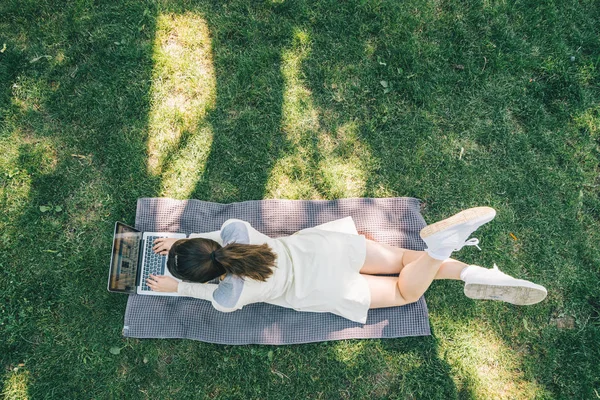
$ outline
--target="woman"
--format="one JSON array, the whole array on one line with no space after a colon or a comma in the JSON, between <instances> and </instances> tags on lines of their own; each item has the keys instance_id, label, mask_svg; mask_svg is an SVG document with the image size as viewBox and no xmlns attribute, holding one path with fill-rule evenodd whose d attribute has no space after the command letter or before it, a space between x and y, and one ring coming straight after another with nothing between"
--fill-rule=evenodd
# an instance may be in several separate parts
<instances>
[{"instance_id":1,"label":"woman","mask_svg":"<svg viewBox=\"0 0 600 400\"><path fill-rule=\"evenodd\" d=\"M303 311L318 312L331 312L356 322L365 323L368 309L405 305L417 301L426 291L434 279L452 279L465 281L465 294L470 298L500 300L520 305L537 303L546 297L546 288L528 281L515 279L499 271L495 265L492 270L450 259L451 254L465 246L478 244L478 239L468 239L472 232L495 217L495 210L488 207L478 207L463 211L449 218L423 228L420 234L427 247L426 251L412 251L371 241L360 235L329 231L317 228L305 229L291 236L273 239L256 231L246 221L228 220L223 224L220 234L224 246L210 239L156 239L154 252L169 255L168 268L172 275L185 281L179 282L169 277L152 275L147 282L153 290L164 292L177 292L181 295L210 300L215 308L224 312L234 311L250 303L264 302ZM220 277L219 284L205 283Z\"/></svg>"}]
</instances>

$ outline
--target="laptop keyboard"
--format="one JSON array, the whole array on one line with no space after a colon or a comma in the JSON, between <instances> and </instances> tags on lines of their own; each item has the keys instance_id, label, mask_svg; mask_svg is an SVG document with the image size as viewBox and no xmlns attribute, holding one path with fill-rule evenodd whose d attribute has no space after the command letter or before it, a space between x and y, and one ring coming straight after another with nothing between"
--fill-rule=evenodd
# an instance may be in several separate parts
<instances>
[{"instance_id":1,"label":"laptop keyboard","mask_svg":"<svg viewBox=\"0 0 600 400\"><path fill-rule=\"evenodd\" d=\"M160 236L147 236L144 248L145 254L145 264L143 270L143 275L140 284L142 290L147 291L153 291L148 285L147 287L146 279L149 278L150 274L159 275L163 275L166 267L166 261L167 257L160 255L156 253L152 250L153 244L155 239L162 237Z\"/></svg>"}]
</instances>

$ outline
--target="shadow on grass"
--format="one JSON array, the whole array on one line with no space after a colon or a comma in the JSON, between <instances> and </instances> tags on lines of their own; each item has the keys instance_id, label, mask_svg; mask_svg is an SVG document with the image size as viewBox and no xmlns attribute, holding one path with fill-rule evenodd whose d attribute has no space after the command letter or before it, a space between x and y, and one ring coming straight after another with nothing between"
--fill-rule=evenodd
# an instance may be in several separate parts
<instances>
[{"instance_id":1,"label":"shadow on grass","mask_svg":"<svg viewBox=\"0 0 600 400\"><path fill-rule=\"evenodd\" d=\"M55 4L34 2L3 3L3 14L11 20L10 33L1 61L9 66L1 81L4 93L11 93L0 104L2 116L1 135L4 151L3 166L14 172L3 176L2 204L13 211L1 217L4 256L12 261L2 282L2 363L7 368L19 365L31 375L28 391L32 397L62 397L85 392L92 396L103 396L103 389L96 384L113 376L116 366L114 362L101 366L106 357L105 350L118 341L121 317L127 298L106 293L105 285L112 230L115 219L132 223L137 197L155 195L160 182L147 174L146 140L149 90L152 79L152 45L155 28L151 8L138 2L122 2L118 5Z\"/></svg>"},{"instance_id":2,"label":"shadow on grass","mask_svg":"<svg viewBox=\"0 0 600 400\"><path fill-rule=\"evenodd\" d=\"M433 331L433 336L425 338L406 338L398 340L381 341L381 347L387 354L405 359L409 365L411 360L415 361L415 367L402 374L394 376L391 393L406 391L415 398L443 398L447 399L464 398L473 398L474 396L468 385L462 385L460 395L458 392L455 383L452 378L451 368L447 362L440 358L438 342Z\"/></svg>"},{"instance_id":3,"label":"shadow on grass","mask_svg":"<svg viewBox=\"0 0 600 400\"><path fill-rule=\"evenodd\" d=\"M204 9L212 32L219 32L214 38L215 55L214 60L217 85L217 97L215 110L207 117L214 129L214 137L204 171L191 197L223 202L261 199L271 170L279 155L284 138L280 126L283 98L283 79L281 75L281 51L292 40L289 23L275 23L278 17L286 20L293 11L286 4L277 8L265 2L250 5L242 2L212 4Z\"/></svg>"}]
</instances>

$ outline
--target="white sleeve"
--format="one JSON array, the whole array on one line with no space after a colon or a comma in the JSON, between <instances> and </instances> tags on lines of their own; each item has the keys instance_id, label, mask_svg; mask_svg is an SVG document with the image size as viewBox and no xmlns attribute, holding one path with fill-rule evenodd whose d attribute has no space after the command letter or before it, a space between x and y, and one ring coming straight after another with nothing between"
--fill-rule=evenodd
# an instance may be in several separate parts
<instances>
[{"instance_id":1,"label":"white sleeve","mask_svg":"<svg viewBox=\"0 0 600 400\"><path fill-rule=\"evenodd\" d=\"M213 297L213 292L217 289L218 285L216 284L207 283L181 282L179 282L177 293L181 296L193 297L195 298L212 301Z\"/></svg>"},{"instance_id":2,"label":"white sleeve","mask_svg":"<svg viewBox=\"0 0 600 400\"><path fill-rule=\"evenodd\" d=\"M189 239L196 238L202 238L209 239L213 240L222 245L222 239L221 241L220 231L212 231L214 232L194 233L190 234L188 237Z\"/></svg>"}]
</instances>

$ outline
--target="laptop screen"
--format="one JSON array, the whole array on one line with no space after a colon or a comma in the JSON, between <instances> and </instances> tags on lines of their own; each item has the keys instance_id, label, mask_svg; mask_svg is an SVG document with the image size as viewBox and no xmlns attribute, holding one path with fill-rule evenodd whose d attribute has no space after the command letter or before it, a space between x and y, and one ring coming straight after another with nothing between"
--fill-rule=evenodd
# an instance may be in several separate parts
<instances>
[{"instance_id":1,"label":"laptop screen","mask_svg":"<svg viewBox=\"0 0 600 400\"><path fill-rule=\"evenodd\" d=\"M142 239L143 233L133 228L119 222L117 222L115 226L110 272L108 286L108 290L127 293L135 293L137 284L136 280L139 266L139 259L140 243Z\"/></svg>"}]
</instances>

